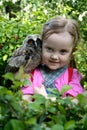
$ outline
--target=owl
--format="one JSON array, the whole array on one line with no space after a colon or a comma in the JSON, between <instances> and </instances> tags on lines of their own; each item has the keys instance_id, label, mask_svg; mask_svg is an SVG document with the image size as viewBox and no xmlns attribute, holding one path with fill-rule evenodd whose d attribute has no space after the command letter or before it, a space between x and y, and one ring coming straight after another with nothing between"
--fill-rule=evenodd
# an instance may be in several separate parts
<instances>
[{"instance_id":1,"label":"owl","mask_svg":"<svg viewBox=\"0 0 87 130\"><path fill-rule=\"evenodd\" d=\"M31 34L27 36L24 40L21 46L14 51L12 56L8 61L8 63L6 67L5 72L9 72L16 73L19 69L22 65L23 66L24 72L27 73L31 71L37 67L41 62L41 56L42 46L42 42L39 34Z\"/></svg>"}]
</instances>

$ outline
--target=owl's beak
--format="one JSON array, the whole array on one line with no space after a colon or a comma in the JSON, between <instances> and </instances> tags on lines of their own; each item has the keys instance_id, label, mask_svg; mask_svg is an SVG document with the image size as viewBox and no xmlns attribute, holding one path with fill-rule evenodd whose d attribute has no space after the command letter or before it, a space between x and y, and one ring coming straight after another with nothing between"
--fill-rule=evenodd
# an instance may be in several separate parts
<instances>
[{"instance_id":1,"label":"owl's beak","mask_svg":"<svg viewBox=\"0 0 87 130\"><path fill-rule=\"evenodd\" d=\"M37 47L37 42L35 40L35 47Z\"/></svg>"}]
</instances>

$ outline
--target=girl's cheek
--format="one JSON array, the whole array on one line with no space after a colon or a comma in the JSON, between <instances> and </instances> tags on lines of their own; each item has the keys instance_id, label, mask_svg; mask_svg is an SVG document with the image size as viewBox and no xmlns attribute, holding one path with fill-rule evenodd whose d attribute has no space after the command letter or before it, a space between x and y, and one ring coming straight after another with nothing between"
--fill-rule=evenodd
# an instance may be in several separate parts
<instances>
[{"instance_id":1,"label":"girl's cheek","mask_svg":"<svg viewBox=\"0 0 87 130\"><path fill-rule=\"evenodd\" d=\"M66 57L64 58L62 58L61 61L66 62L70 59Z\"/></svg>"}]
</instances>

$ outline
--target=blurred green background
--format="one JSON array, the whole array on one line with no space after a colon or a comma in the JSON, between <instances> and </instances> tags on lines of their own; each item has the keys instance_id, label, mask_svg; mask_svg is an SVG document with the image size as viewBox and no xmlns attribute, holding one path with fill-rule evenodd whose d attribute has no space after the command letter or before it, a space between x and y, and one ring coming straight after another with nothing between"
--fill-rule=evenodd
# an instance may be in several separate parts
<instances>
[{"instance_id":1,"label":"blurred green background","mask_svg":"<svg viewBox=\"0 0 87 130\"><path fill-rule=\"evenodd\" d=\"M82 83L82 84L86 89L87 85L87 0L0 0L0 79L1 85L5 85L4 84L2 76L4 73L5 68L7 63L8 58L12 55L12 53L15 49L21 45L24 39L28 34L41 33L41 31L42 27L45 22L53 17L60 15L61 15L74 18L75 19L79 22L81 37L80 44L79 42L78 49L75 54L76 65L78 69L82 74L84 77Z\"/></svg>"}]
</instances>

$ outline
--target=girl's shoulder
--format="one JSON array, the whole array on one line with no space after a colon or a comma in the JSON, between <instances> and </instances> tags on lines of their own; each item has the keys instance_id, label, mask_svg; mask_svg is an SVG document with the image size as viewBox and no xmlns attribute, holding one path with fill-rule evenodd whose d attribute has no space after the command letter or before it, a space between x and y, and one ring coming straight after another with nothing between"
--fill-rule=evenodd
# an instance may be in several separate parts
<instances>
[{"instance_id":1,"label":"girl's shoulder","mask_svg":"<svg viewBox=\"0 0 87 130\"><path fill-rule=\"evenodd\" d=\"M72 81L75 80L81 80L82 79L82 75L81 74L76 68L69 67L65 70L66 71L62 73L57 79L58 82L58 80L67 84Z\"/></svg>"},{"instance_id":2,"label":"girl's shoulder","mask_svg":"<svg viewBox=\"0 0 87 130\"><path fill-rule=\"evenodd\" d=\"M67 71L68 73L68 82L72 81L71 80L76 78L77 79L81 80L82 79L82 75L81 74L76 68L68 67Z\"/></svg>"},{"instance_id":3,"label":"girl's shoulder","mask_svg":"<svg viewBox=\"0 0 87 130\"><path fill-rule=\"evenodd\" d=\"M61 91L61 90L64 85L67 85L71 86L71 89L66 92L65 92L63 96L69 95L76 96L80 93L83 93L84 92L84 88L81 86L80 82L82 78L82 76L76 68L67 68L65 72L63 73L62 74L58 79L57 77L56 84L57 88Z\"/></svg>"}]
</instances>

